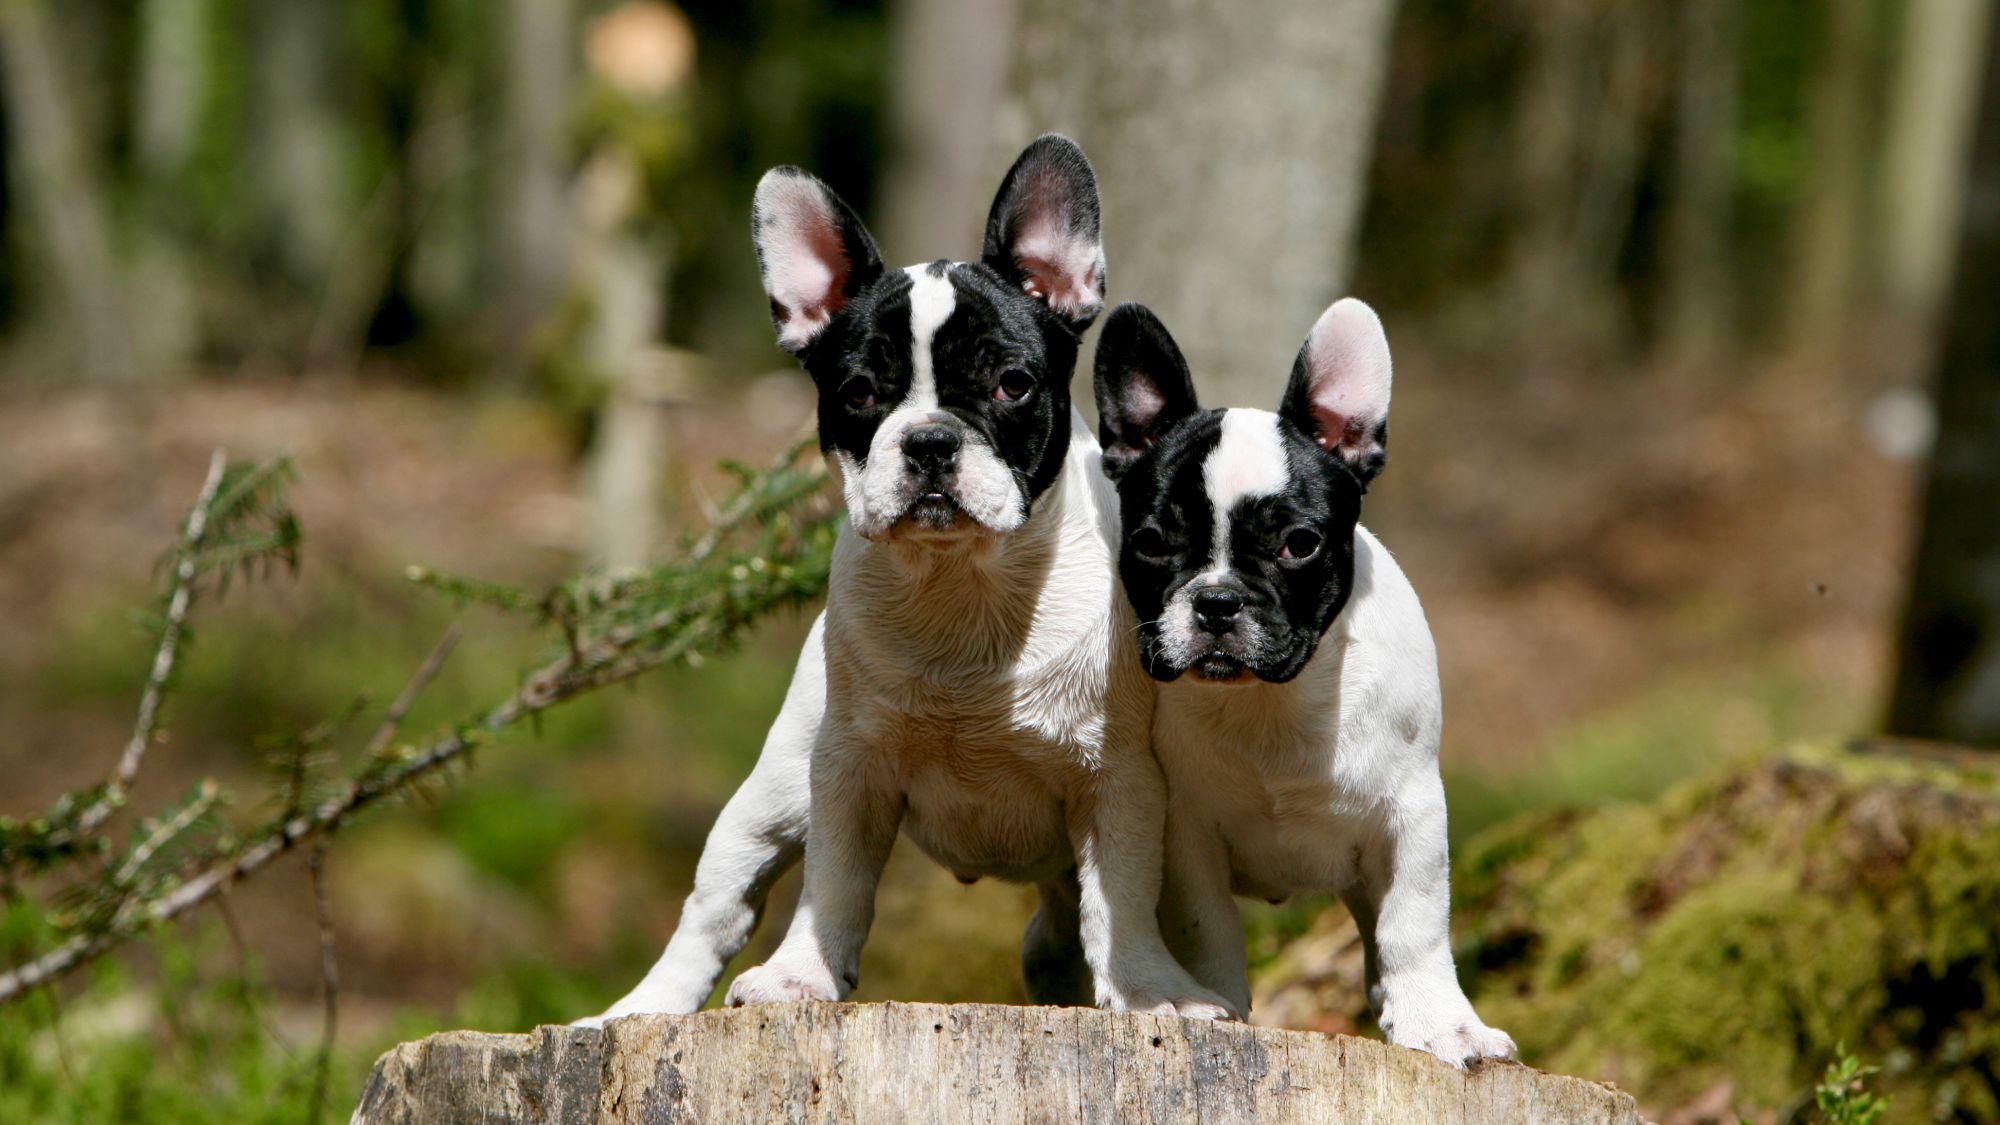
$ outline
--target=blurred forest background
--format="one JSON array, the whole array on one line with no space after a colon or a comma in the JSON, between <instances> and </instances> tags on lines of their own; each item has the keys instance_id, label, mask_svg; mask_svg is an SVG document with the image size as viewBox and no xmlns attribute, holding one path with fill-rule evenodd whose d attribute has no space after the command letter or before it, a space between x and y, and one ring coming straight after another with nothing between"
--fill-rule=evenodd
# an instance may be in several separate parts
<instances>
[{"instance_id":1,"label":"blurred forest background","mask_svg":"<svg viewBox=\"0 0 2000 1125\"><path fill-rule=\"evenodd\" d=\"M1994 608L1967 617L1968 558L1995 558L1996 338L2000 109L1990 0L1260 0L1232 5L919 0L0 0L0 620L0 813L27 818L104 775L147 676L157 560L218 445L241 457L292 455L304 545L297 575L234 588L203 613L135 808L217 776L255 791L271 744L396 690L450 621L467 633L408 724L420 729L502 696L545 652L539 632L410 586L410 564L530 585L647 563L713 518L723 457L761 464L811 424L812 388L775 347L748 237L750 187L772 163L812 169L866 216L893 261L968 256L1006 160L1040 130L1077 135L1103 178L1111 300L1147 300L1184 339L1209 402L1268 406L1315 311L1348 291L1380 309L1398 359L1394 458L1366 515L1421 590L1441 649L1454 840L1563 808L1620 807L1792 744L1829 745L1882 730L2000 744ZM376 1051L440 1027L516 1030L596 1012L636 981L669 935L706 829L762 744L811 612L783 611L733 653L588 698L486 751L455 784L349 827L325 861L338 967L338 1037L329 1113L342 1115ZM324 980L313 893L291 862L78 979L0 1009L0 1120L296 1120L308 1115ZM1970 1085L1898 1094L1901 1120L1974 1120L2000 1102L2000 1034L1990 938L1939 1025L1768 1027L1797 1053L1728 1058L1732 1032L1707 1030L1717 1056L1660 1064L1527 1054L1626 1082L1671 1120L1784 1119L1840 1034L1907 1074L1954 1050ZM1019 1000L1014 951L1032 896L990 883L966 889L903 848L885 886L860 998ZM1299 981L1348 981L1339 907L1321 899L1251 913L1268 1019L1351 1030L1358 996L1300 1000ZM1504 980L1509 946L1473 913L1466 975ZM42 936L18 919L0 934L0 967L27 959ZM1933 985L1960 963L1932 949Z\"/></svg>"}]
</instances>

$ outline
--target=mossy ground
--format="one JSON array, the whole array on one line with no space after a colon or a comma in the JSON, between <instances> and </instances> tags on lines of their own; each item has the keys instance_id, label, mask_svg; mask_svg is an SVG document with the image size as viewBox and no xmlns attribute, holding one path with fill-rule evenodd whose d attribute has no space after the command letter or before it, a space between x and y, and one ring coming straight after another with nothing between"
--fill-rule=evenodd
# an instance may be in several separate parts
<instances>
[{"instance_id":1,"label":"mossy ground","mask_svg":"<svg viewBox=\"0 0 2000 1125\"><path fill-rule=\"evenodd\" d=\"M1653 803L1519 817L1472 840L1458 862L1462 964L1483 1017L1515 1035L1526 1059L1542 1067L1618 1081L1656 1110L1685 1105L1726 1084L1735 1105L1755 1115L1792 1109L1841 1044L1884 1065L1879 1087L1895 1096L1888 1120L2000 1121L2000 763L1930 761L1882 746L1852 750L1805 748L1682 784Z\"/></svg>"}]
</instances>

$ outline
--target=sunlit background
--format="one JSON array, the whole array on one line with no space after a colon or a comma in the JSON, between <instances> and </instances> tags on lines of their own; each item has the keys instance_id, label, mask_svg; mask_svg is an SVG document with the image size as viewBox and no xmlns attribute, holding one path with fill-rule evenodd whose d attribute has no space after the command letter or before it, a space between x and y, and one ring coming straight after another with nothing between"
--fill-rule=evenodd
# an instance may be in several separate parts
<instances>
[{"instance_id":1,"label":"sunlit background","mask_svg":"<svg viewBox=\"0 0 2000 1125\"><path fill-rule=\"evenodd\" d=\"M1040 130L1077 136L1103 178L1110 300L1146 300L1184 340L1209 403L1270 406L1316 310L1350 292L1379 308L1398 362L1390 466L1363 513L1422 594L1441 652L1454 841L1533 810L1654 797L1676 782L1801 740L1823 744L1880 729L1888 709L1910 570L1991 5L1981 0L1264 0L1236 5L930 0L0 0L0 813L26 815L101 775L128 734L153 643L134 622L212 450L296 456L304 551L299 574L235 589L203 613L140 805L213 775L255 787L264 745L397 689L450 620L469 632L409 725L446 721L500 695L543 654L541 635L410 586L410 564L529 584L653 559L712 514L719 458L762 461L811 424L812 387L775 345L748 235L750 187L771 164L803 165L853 203L897 263L969 255L1006 161ZM470 772L345 831L328 861L339 966L338 1118L385 1045L446 1026L510 1031L593 1013L632 985L669 936L706 829L757 753L810 614L785 614L736 654L584 701L480 752ZM289 864L66 991L60 1006L0 1010L0 1102L77 1119L298 1119L322 1008L312 899ZM966 889L904 847L891 863L860 998L1019 1001L1015 951L1031 894L988 882ZM1295 1026L1366 1029L1360 997L1284 989L1350 958L1338 905L1321 898L1250 912L1266 1019ZM1742 1103L1773 1121L1790 1073ZM1664 1114L1701 1094L1666 1083L1649 1107Z\"/></svg>"}]
</instances>

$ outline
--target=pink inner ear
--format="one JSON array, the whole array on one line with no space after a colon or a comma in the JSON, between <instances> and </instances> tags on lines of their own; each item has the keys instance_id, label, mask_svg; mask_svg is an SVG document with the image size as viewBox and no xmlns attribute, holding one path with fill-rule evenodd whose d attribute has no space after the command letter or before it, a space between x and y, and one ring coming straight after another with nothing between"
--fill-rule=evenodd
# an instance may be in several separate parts
<instances>
[{"instance_id":1,"label":"pink inner ear","mask_svg":"<svg viewBox=\"0 0 2000 1125\"><path fill-rule=\"evenodd\" d=\"M1102 252L1096 241L1064 231L1050 214L1039 213L1024 217L1014 248L1015 262L1028 274L1022 286L1026 292L1047 302L1054 310L1073 317L1096 313L1103 305L1100 280Z\"/></svg>"},{"instance_id":2,"label":"pink inner ear","mask_svg":"<svg viewBox=\"0 0 2000 1125\"><path fill-rule=\"evenodd\" d=\"M779 344L789 347L801 346L816 336L845 304L845 286L853 267L842 243L838 222L817 186L807 181L792 180L770 186L762 205L770 220L764 238L766 291L780 311Z\"/></svg>"},{"instance_id":3,"label":"pink inner ear","mask_svg":"<svg viewBox=\"0 0 2000 1125\"><path fill-rule=\"evenodd\" d=\"M1308 340L1308 362L1310 366L1310 407L1315 425L1315 440L1321 447L1352 459L1371 453L1376 429L1387 416L1391 394L1392 366L1386 338L1377 315L1365 303L1349 297L1329 307L1314 326Z\"/></svg>"}]
</instances>

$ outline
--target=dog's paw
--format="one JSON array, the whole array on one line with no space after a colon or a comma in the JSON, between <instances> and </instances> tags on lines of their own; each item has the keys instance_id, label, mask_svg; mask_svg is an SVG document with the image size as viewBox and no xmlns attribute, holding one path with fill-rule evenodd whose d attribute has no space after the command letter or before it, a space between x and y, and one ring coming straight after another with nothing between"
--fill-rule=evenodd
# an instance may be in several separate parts
<instances>
[{"instance_id":1,"label":"dog's paw","mask_svg":"<svg viewBox=\"0 0 2000 1125\"><path fill-rule=\"evenodd\" d=\"M629 1015L648 1014L682 1015L699 1010L701 999L689 1000L668 990L649 990L643 986L613 1004L602 1013L573 1021L569 1026L587 1028L601 1028L609 1021Z\"/></svg>"},{"instance_id":2,"label":"dog's paw","mask_svg":"<svg viewBox=\"0 0 2000 1125\"><path fill-rule=\"evenodd\" d=\"M1224 997L1203 987L1190 978L1183 982L1150 986L1143 985L1115 992L1100 998L1098 1006L1109 1010L1143 1012L1158 1015L1209 1020L1241 1020L1245 1014Z\"/></svg>"},{"instance_id":3,"label":"dog's paw","mask_svg":"<svg viewBox=\"0 0 2000 1125\"><path fill-rule=\"evenodd\" d=\"M1385 1029L1389 1043L1424 1051L1455 1067L1463 1068L1469 1063L1488 1058L1513 1059L1518 1055L1516 1044L1505 1032L1484 1025L1469 1014L1461 1020L1436 1024L1419 1021L1400 1023Z\"/></svg>"},{"instance_id":4,"label":"dog's paw","mask_svg":"<svg viewBox=\"0 0 2000 1125\"><path fill-rule=\"evenodd\" d=\"M769 962L742 972L732 983L728 991L726 1002L729 1007L740 1007L750 1004L808 1000L836 1001L842 997L831 975L821 972L801 971Z\"/></svg>"}]
</instances>

